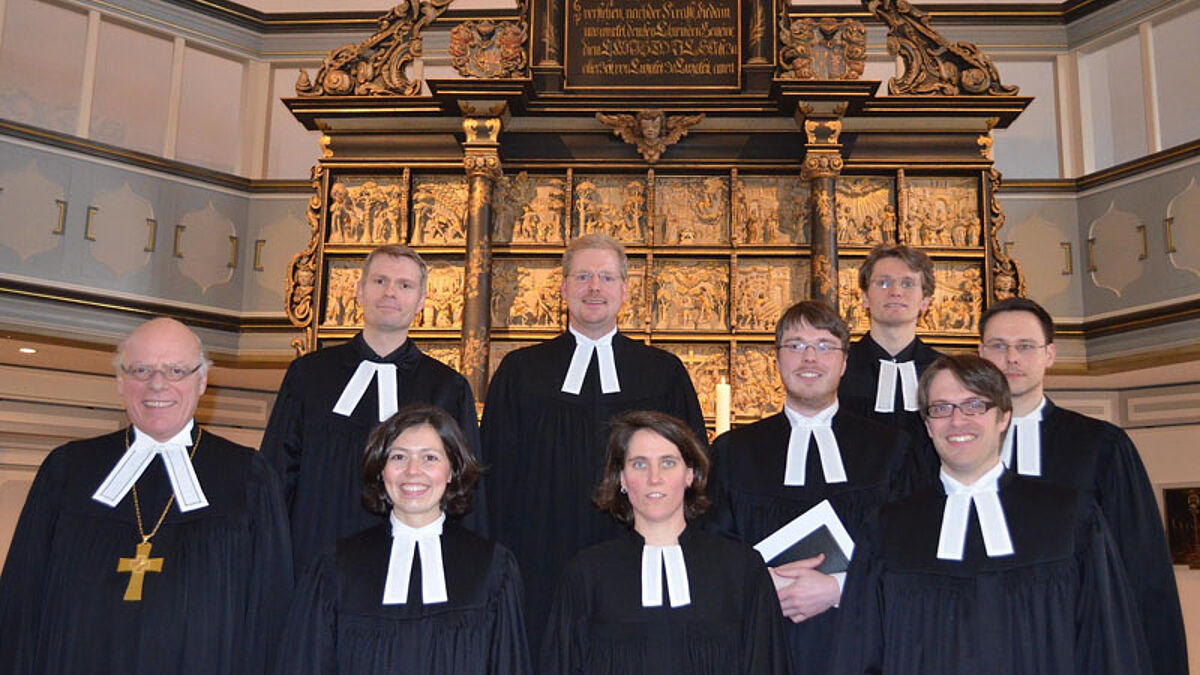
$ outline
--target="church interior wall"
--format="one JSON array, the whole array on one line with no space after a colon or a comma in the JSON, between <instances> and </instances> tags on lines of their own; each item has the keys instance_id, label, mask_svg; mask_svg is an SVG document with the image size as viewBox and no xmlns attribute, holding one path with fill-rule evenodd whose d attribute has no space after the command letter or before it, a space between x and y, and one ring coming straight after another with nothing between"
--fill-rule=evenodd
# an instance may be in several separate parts
<instances>
[{"instance_id":1,"label":"church interior wall","mask_svg":"<svg viewBox=\"0 0 1200 675\"><path fill-rule=\"evenodd\" d=\"M110 300L124 311L0 293L0 346L11 352L22 338L42 338L46 348L67 349L71 370L0 357L0 540L5 542L41 457L62 439L99 434L122 424L106 356L118 337L142 319L148 307L212 319L200 329L218 362L200 413L225 434L255 446L291 350L283 303L286 264L307 242L308 171L320 153L319 132L306 130L279 100L293 95L298 68L314 69L329 50L361 39L372 30L262 33L188 9L183 2L0 0L0 119L66 136L69 142L52 143L0 129L0 287L14 280ZM1200 2L1120 0L1069 24L1007 25L959 20L944 27L947 38L973 41L993 56L1003 76L1036 99L1010 128L994 132L996 165L1008 182L999 195L1008 221L999 236L1022 266L1029 293L1072 329L1060 339L1060 370L1050 385L1063 400L1130 428L1156 486L1199 481L1194 440L1200 430L1200 370L1194 345L1200 319L1088 335L1083 327L1200 299L1200 162L1193 151L1172 163L1085 189L1079 179L1198 140ZM1196 671L1200 672L1200 571L1177 568ZM896 72L878 26L871 26L865 78L885 81ZM426 43L426 75L449 72L445 31L431 34ZM1151 394L1161 397L1175 417L1130 415ZM1124 371L1119 380L1083 374L1109 362ZM67 203L63 233L56 234L60 201ZM156 221L154 251L149 251L147 218ZM1174 252L1167 252L1167 217L1172 217ZM175 256L176 225L183 225L181 257ZM1161 367L1162 359L1187 360L1187 367ZM1123 383L1149 372L1136 390ZM52 390L72 393L72 400L53 399ZM91 153L91 141L111 146Z\"/></svg>"}]
</instances>

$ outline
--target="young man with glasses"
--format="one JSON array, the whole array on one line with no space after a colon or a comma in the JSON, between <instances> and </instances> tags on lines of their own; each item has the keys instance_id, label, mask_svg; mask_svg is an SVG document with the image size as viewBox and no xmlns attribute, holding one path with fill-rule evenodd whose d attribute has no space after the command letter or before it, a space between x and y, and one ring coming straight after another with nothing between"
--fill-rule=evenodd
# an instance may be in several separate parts
<instances>
[{"instance_id":1,"label":"young man with glasses","mask_svg":"<svg viewBox=\"0 0 1200 675\"><path fill-rule=\"evenodd\" d=\"M116 384L131 424L110 434L68 443L51 452L38 471L17 525L0 581L0 671L13 674L92 673L263 674L270 668L292 592L293 577L287 520L277 479L263 455L201 428L193 418L211 366L195 333L177 321L160 317L140 325L119 346L115 358Z\"/></svg>"},{"instance_id":2,"label":"young man with glasses","mask_svg":"<svg viewBox=\"0 0 1200 675\"><path fill-rule=\"evenodd\" d=\"M1102 514L1089 495L1069 487L1024 477L1006 470L999 451L1014 408L1004 375L992 364L975 355L943 356L926 370L919 383L920 410L941 463L940 480L882 508L879 529L855 551L840 612L833 672L884 672L892 674L962 673L1129 674L1150 673L1149 655L1136 622L1136 610L1120 561Z\"/></svg>"},{"instance_id":3,"label":"young man with glasses","mask_svg":"<svg viewBox=\"0 0 1200 675\"><path fill-rule=\"evenodd\" d=\"M1188 672L1186 639L1177 589L1162 521L1148 476L1134 444L1125 432L1113 424L1058 407L1044 393L1044 377L1056 356L1053 319L1036 301L1013 297L993 305L982 315L980 355L1002 369L1013 395L1013 423L1002 441L1001 459L1011 472L1073 486L1097 500L1113 533L1139 609L1141 622L1157 674Z\"/></svg>"},{"instance_id":4,"label":"young man with glasses","mask_svg":"<svg viewBox=\"0 0 1200 675\"><path fill-rule=\"evenodd\" d=\"M865 416L898 426L915 439L924 439L925 432L917 411L916 391L919 375L940 355L916 336L917 321L931 302L935 287L934 264L923 251L900 244L881 244L872 249L859 271L858 282L870 321L870 331L849 348L847 367L839 392L839 398L844 406Z\"/></svg>"},{"instance_id":5,"label":"young man with glasses","mask_svg":"<svg viewBox=\"0 0 1200 675\"><path fill-rule=\"evenodd\" d=\"M377 525L382 519L361 506L361 460L370 430L410 403L427 403L445 409L459 424L473 450L480 448L474 396L464 376L421 351L408 334L412 323L425 304L427 267L423 259L410 247L391 244L377 247L364 260L356 297L362 312L363 330L345 343L322 348L298 358L288 367L260 446L280 474L291 523L296 570L301 573L323 549L332 548L339 539ZM478 497L475 510L462 518L466 527L486 531L486 519Z\"/></svg>"},{"instance_id":6,"label":"young man with glasses","mask_svg":"<svg viewBox=\"0 0 1200 675\"><path fill-rule=\"evenodd\" d=\"M604 234L587 234L572 241L563 253L561 290L567 307L568 330L555 338L507 353L490 382L482 422L484 458L489 468L488 505L491 535L515 553L526 585L526 616L532 650L536 654L558 576L569 560L586 547L613 538L616 526L610 517L595 508L590 499L602 471L609 433L608 421L626 410L656 410L683 420L701 438L705 437L704 421L693 385L682 362L672 354L620 334L616 320L628 293L628 263L623 245Z\"/></svg>"},{"instance_id":7,"label":"young man with glasses","mask_svg":"<svg viewBox=\"0 0 1200 675\"><path fill-rule=\"evenodd\" d=\"M852 539L857 540L873 523L879 507L902 492L901 482L911 460L907 436L897 428L868 419L838 406L838 387L845 369L850 330L836 312L822 301L804 301L791 306L776 323L777 369L787 394L782 412L755 423L735 429L715 439L709 483L711 525L718 531L754 545L827 500ZM817 568L825 562L821 556L781 563L769 562L783 612L789 620L787 635L793 675L827 672L844 572L824 573Z\"/></svg>"}]
</instances>

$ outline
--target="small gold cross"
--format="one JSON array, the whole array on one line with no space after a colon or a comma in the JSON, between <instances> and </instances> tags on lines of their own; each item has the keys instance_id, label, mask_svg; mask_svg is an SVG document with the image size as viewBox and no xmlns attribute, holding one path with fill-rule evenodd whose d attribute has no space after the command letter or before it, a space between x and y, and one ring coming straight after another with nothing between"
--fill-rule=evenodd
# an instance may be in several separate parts
<instances>
[{"instance_id":1,"label":"small gold cross","mask_svg":"<svg viewBox=\"0 0 1200 675\"><path fill-rule=\"evenodd\" d=\"M127 572L131 574L123 599L125 601L141 601L145 572L162 572L163 558L149 558L152 544L148 542L142 542L137 545L135 558L119 558L117 572Z\"/></svg>"}]
</instances>

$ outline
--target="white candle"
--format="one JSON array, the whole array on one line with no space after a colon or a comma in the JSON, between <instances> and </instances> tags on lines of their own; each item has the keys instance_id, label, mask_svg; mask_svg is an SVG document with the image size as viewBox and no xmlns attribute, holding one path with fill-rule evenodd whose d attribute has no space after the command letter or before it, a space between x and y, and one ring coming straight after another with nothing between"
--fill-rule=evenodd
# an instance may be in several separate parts
<instances>
[{"instance_id":1,"label":"white candle","mask_svg":"<svg viewBox=\"0 0 1200 675\"><path fill-rule=\"evenodd\" d=\"M720 383L716 384L716 410L715 433L719 435L729 430L731 425L731 387L723 377Z\"/></svg>"}]
</instances>

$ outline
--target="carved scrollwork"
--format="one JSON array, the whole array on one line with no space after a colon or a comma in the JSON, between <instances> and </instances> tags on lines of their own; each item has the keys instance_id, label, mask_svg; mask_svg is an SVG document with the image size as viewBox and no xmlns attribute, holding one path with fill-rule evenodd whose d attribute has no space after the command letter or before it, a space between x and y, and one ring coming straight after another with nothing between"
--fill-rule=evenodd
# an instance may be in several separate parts
<instances>
[{"instance_id":1,"label":"carved scrollwork","mask_svg":"<svg viewBox=\"0 0 1200 675\"><path fill-rule=\"evenodd\" d=\"M297 95L302 97L391 95L414 96L421 92L421 80L409 80L404 71L423 53L421 31L444 12L452 0L401 0L400 4L378 19L379 29L362 43L345 45L331 51L325 58L314 79L310 80L307 72L302 68L295 87Z\"/></svg>"},{"instance_id":2,"label":"carved scrollwork","mask_svg":"<svg viewBox=\"0 0 1200 675\"><path fill-rule=\"evenodd\" d=\"M975 44L962 41L951 43L931 27L928 15L905 0L866 0L866 8L887 25L889 30L887 43L889 54L900 56L904 69L902 75L889 79L889 93L893 95L979 95L1016 96L1019 90L1017 86L1004 85L994 64Z\"/></svg>"},{"instance_id":3,"label":"carved scrollwork","mask_svg":"<svg viewBox=\"0 0 1200 675\"><path fill-rule=\"evenodd\" d=\"M720 263L692 261L686 262L655 263L655 328L662 329L703 330L726 330L728 323L727 314L729 274L728 265Z\"/></svg>"},{"instance_id":4,"label":"carved scrollwork","mask_svg":"<svg viewBox=\"0 0 1200 675\"><path fill-rule=\"evenodd\" d=\"M625 243L644 241L646 234L647 186L644 178L615 176L576 176L572 191L574 236L597 232L603 233Z\"/></svg>"},{"instance_id":5,"label":"carved scrollwork","mask_svg":"<svg viewBox=\"0 0 1200 675\"><path fill-rule=\"evenodd\" d=\"M732 366L732 408L734 415L740 418L759 419L779 412L782 408L785 392L776 368L775 351L770 345L739 345L735 351Z\"/></svg>"},{"instance_id":6,"label":"carved scrollwork","mask_svg":"<svg viewBox=\"0 0 1200 675\"><path fill-rule=\"evenodd\" d=\"M324 168L315 164L310 171L310 180L313 191L306 209L306 219L310 227L310 238L304 250L294 256L289 264L285 288L286 305L285 310L290 320L295 326L308 329L313 321L312 311L313 295L318 276L317 271L317 250L321 240L322 191ZM299 351L306 351L314 346L306 340L299 345L292 344Z\"/></svg>"},{"instance_id":7,"label":"carved scrollwork","mask_svg":"<svg viewBox=\"0 0 1200 675\"><path fill-rule=\"evenodd\" d=\"M999 243L998 235L1005 222L1006 218L997 196L1001 181L1001 173L992 167L988 175L989 186L988 195L988 205L990 220L989 242L992 255L991 267L993 286L993 299L998 301L1017 296L1022 297L1026 296L1026 285L1024 276L1017 261L1008 255L1004 248Z\"/></svg>"},{"instance_id":8,"label":"carved scrollwork","mask_svg":"<svg viewBox=\"0 0 1200 675\"><path fill-rule=\"evenodd\" d=\"M840 174L843 167L843 159L837 151L828 151L810 150L806 155L802 170L802 177L806 179L835 177Z\"/></svg>"},{"instance_id":9,"label":"carved scrollwork","mask_svg":"<svg viewBox=\"0 0 1200 675\"><path fill-rule=\"evenodd\" d=\"M460 75L469 78L495 79L520 77L526 74L528 62L525 45L528 40L528 30L525 20L496 22L490 19L483 19L478 21L464 21L451 30L449 50L452 64Z\"/></svg>"},{"instance_id":10,"label":"carved scrollwork","mask_svg":"<svg viewBox=\"0 0 1200 675\"><path fill-rule=\"evenodd\" d=\"M784 47L780 50L781 79L812 80L857 80L863 73L866 60L866 30L864 25L857 20L825 17L820 19L804 19L790 22L780 34L780 41Z\"/></svg>"},{"instance_id":11,"label":"carved scrollwork","mask_svg":"<svg viewBox=\"0 0 1200 675\"><path fill-rule=\"evenodd\" d=\"M729 240L730 199L727 180L722 177L661 177L655 181L655 205L658 227L656 243L685 246L726 244Z\"/></svg>"},{"instance_id":12,"label":"carved scrollwork","mask_svg":"<svg viewBox=\"0 0 1200 675\"><path fill-rule=\"evenodd\" d=\"M660 109L638 110L635 114L614 114L596 113L596 117L599 121L612 129L614 134L626 142L635 146L648 164L656 164L667 147L676 143L689 133L689 129L705 119L705 114L668 116Z\"/></svg>"}]
</instances>

